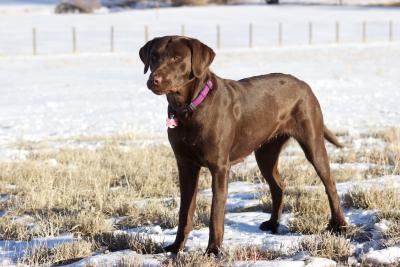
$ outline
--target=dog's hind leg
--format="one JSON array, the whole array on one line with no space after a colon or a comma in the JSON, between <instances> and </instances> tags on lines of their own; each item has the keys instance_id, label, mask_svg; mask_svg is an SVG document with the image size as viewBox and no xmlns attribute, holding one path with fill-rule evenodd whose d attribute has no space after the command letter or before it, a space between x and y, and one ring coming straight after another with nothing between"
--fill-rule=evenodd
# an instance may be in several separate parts
<instances>
[{"instance_id":1,"label":"dog's hind leg","mask_svg":"<svg viewBox=\"0 0 400 267\"><path fill-rule=\"evenodd\" d=\"M263 176L269 184L272 200L272 211L270 220L264 222L260 225L260 229L264 231L271 231L276 234L278 226L280 217L282 212L283 204L283 193L284 185L277 169L278 165L278 159L282 148L286 142L289 138L289 136L282 135L277 137L273 139L269 142L263 145L258 149L255 152L256 161Z\"/></svg>"},{"instance_id":2,"label":"dog's hind leg","mask_svg":"<svg viewBox=\"0 0 400 267\"><path fill-rule=\"evenodd\" d=\"M322 119L319 124L317 120L313 120L303 124L303 134L301 138L296 138L303 150L309 162L312 164L323 183L327 194L331 211L331 219L327 229L337 232L343 231L346 224L340 204L340 200L336 188L335 183L331 177L328 155L325 146Z\"/></svg>"}]
</instances>

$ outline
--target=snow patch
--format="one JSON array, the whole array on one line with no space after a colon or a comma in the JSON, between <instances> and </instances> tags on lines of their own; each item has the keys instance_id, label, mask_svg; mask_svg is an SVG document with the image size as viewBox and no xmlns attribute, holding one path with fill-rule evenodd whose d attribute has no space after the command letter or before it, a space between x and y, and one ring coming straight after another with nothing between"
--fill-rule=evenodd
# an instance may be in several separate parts
<instances>
[{"instance_id":1,"label":"snow patch","mask_svg":"<svg viewBox=\"0 0 400 267\"><path fill-rule=\"evenodd\" d=\"M386 266L396 264L400 264L400 247L391 247L380 250L372 251L371 251L366 254L365 253L364 259L365 263L370 264L374 266Z\"/></svg>"}]
</instances>

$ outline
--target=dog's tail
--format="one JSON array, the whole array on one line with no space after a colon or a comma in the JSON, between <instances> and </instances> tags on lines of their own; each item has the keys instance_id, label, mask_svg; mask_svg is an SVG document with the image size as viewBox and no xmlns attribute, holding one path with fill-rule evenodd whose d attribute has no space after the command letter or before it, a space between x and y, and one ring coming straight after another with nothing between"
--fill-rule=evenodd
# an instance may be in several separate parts
<instances>
[{"instance_id":1,"label":"dog's tail","mask_svg":"<svg viewBox=\"0 0 400 267\"><path fill-rule=\"evenodd\" d=\"M324 127L324 137L326 140L339 148L343 148L345 146L339 142L336 137L334 133L332 133L325 125Z\"/></svg>"}]
</instances>

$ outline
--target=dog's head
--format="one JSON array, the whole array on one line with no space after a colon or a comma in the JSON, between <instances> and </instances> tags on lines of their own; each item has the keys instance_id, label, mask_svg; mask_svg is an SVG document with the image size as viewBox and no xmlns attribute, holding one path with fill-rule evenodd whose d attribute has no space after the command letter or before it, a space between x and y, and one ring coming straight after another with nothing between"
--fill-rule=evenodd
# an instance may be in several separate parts
<instances>
[{"instance_id":1,"label":"dog's head","mask_svg":"<svg viewBox=\"0 0 400 267\"><path fill-rule=\"evenodd\" d=\"M139 55L145 66L144 73L150 69L151 73L147 82L147 87L157 95L181 92L188 82L195 78L200 78L205 74L213 60L215 55L214 51L209 47L195 39L179 36L167 36L155 38L147 43L139 50Z\"/></svg>"}]
</instances>

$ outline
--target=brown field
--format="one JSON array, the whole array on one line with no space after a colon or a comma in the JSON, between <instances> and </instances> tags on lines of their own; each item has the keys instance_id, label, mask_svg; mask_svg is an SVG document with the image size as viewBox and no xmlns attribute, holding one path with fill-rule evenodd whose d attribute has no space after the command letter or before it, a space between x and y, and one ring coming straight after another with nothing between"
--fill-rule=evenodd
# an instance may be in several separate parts
<instances>
[{"instance_id":1,"label":"brown field","mask_svg":"<svg viewBox=\"0 0 400 267\"><path fill-rule=\"evenodd\" d=\"M110 251L128 249L147 254L162 252L161 246L142 235L114 235L114 230L157 224L163 229L177 226L177 200L179 190L174 156L169 146L161 144L141 145L142 140L148 137L127 134L108 137L97 136L68 139L47 140L36 142L21 141L11 146L29 152L25 160L0 163L0 211L5 213L0 218L0 240L30 240L37 237L55 236L66 233L72 233L81 239L75 242L63 244L50 249L44 246L37 246L30 250L18 262L31 265L68 263L84 258L105 247ZM329 217L329 207L325 193L317 176L300 151L283 152L280 169L286 184L284 211L293 213L293 217L288 226L291 232L314 235L303 241L298 249L308 251L311 255L330 258L345 263L348 256L352 255L348 240L354 240L362 234L362 229L356 227L350 231L355 235L335 236L325 232ZM334 168L331 173L337 182L360 181L374 177L400 174L400 129L385 129L359 138L372 138L385 143L383 148L363 146L357 149L351 146L353 139L343 132L340 137L347 147L342 150L329 148L332 163L370 163L369 169ZM386 244L400 244L399 222L400 199L398 189L388 186L381 188L355 188L344 195L343 202L344 207L378 211L377 221L384 219L390 222L390 227L384 235ZM204 256L199 252L191 252L163 262L167 266L197 266L199 262L212 266L219 266L236 260L275 259L283 256L278 252L264 251L256 247L241 247L227 251L223 258L215 259ZM265 182L256 168L235 168L231 174L231 181ZM194 222L196 229L208 226L210 204L208 200L199 198ZM260 198L260 208L268 212L272 208L269 192L265 191ZM208 171L201 171L200 189L209 188L211 183ZM121 266L135 266L135 259L121 259ZM95 144L94 148L80 148L73 145L84 143ZM53 143L62 144L58 150L53 148ZM122 218L114 224L109 218ZM137 205L145 198L147 205ZM316 186L314 190L306 189L309 185Z\"/></svg>"}]
</instances>

